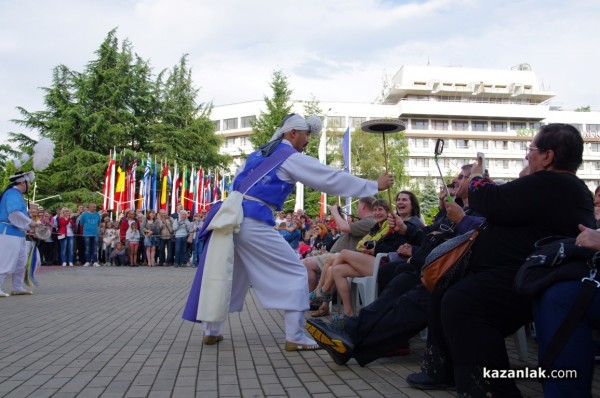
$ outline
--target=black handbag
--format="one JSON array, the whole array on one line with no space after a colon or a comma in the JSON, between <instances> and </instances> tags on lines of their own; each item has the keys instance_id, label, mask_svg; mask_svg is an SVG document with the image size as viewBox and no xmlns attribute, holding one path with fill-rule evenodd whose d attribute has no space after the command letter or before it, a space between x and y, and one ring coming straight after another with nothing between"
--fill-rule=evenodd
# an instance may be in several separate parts
<instances>
[{"instance_id":1,"label":"black handbag","mask_svg":"<svg viewBox=\"0 0 600 398\"><path fill-rule=\"evenodd\" d=\"M540 240L535 243L536 250L529 256L516 274L514 286L517 292L529 296L536 296L541 294L552 285L559 282L571 280L581 280L581 285L577 295L569 311L547 346L543 356L540 360L540 366L545 369L551 368L554 361L558 356L588 309L600 285L597 279L597 266L600 261L600 251L575 245L575 238L549 237Z\"/></svg>"},{"instance_id":2,"label":"black handbag","mask_svg":"<svg viewBox=\"0 0 600 398\"><path fill-rule=\"evenodd\" d=\"M539 295L549 287L558 282L570 280L578 280L590 276L590 272L600 263L600 251L588 248L577 246L574 238L558 237L552 236L541 239L534 244L536 250L527 257L525 262L516 273L514 284L515 290L520 294L531 297Z\"/></svg>"}]
</instances>

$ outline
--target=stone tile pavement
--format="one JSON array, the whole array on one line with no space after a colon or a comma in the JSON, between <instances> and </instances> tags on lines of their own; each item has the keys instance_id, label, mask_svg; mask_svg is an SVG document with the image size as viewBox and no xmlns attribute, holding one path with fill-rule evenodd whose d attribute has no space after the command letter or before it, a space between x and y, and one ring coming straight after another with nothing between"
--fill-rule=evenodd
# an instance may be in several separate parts
<instances>
[{"instance_id":1,"label":"stone tile pavement","mask_svg":"<svg viewBox=\"0 0 600 398\"><path fill-rule=\"evenodd\" d=\"M187 268L43 267L37 275L41 285L32 296L22 296L0 299L0 397L111 397L376 397L454 397L455 392L439 391L423 392L409 388L405 381L406 375L418 371L424 343L418 336L410 340L414 353L408 356L382 359L362 368L352 360L347 366L336 366L324 351L289 353L283 349L284 335L282 314L278 311L261 309L252 291L247 297L244 312L230 315L224 341L215 346L203 346L201 326L181 320L181 314L194 273L193 269ZM541 387L536 381L519 381L524 396L541 397ZM517 359L511 340L507 339L514 367L528 365ZM533 366L535 343L529 340L530 366ZM600 394L600 383L595 383L594 395Z\"/></svg>"}]
</instances>

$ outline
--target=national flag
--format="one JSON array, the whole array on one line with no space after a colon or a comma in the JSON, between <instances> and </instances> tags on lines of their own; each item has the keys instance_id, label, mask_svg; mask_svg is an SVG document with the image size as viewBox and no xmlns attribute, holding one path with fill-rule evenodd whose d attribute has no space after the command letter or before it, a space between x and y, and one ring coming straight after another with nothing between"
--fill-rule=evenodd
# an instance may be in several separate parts
<instances>
[{"instance_id":1,"label":"national flag","mask_svg":"<svg viewBox=\"0 0 600 398\"><path fill-rule=\"evenodd\" d=\"M136 173L138 158L137 160L137 156L133 161L130 172L130 179L129 184L130 182L128 193L129 191L129 197L128 199L130 203L129 208L135 208L136 206Z\"/></svg>"},{"instance_id":2,"label":"national flag","mask_svg":"<svg viewBox=\"0 0 600 398\"><path fill-rule=\"evenodd\" d=\"M142 210L149 210L149 192L151 188L151 176L150 178L152 162L149 154L148 153L145 166L143 179L144 183L144 188L142 194Z\"/></svg>"},{"instance_id":3,"label":"national flag","mask_svg":"<svg viewBox=\"0 0 600 398\"><path fill-rule=\"evenodd\" d=\"M188 174L187 165L185 165L183 171L181 181L180 204L184 206L184 210L187 206L186 201L187 197L188 183Z\"/></svg>"},{"instance_id":4,"label":"national flag","mask_svg":"<svg viewBox=\"0 0 600 398\"><path fill-rule=\"evenodd\" d=\"M186 209L193 213L195 213L194 204L194 190L195 192L194 178L196 174L193 165L192 168L189 174L189 181L188 185L187 198Z\"/></svg>"},{"instance_id":5,"label":"national flag","mask_svg":"<svg viewBox=\"0 0 600 398\"><path fill-rule=\"evenodd\" d=\"M211 175L209 171L206 179L204 188L205 194L205 203L208 205L212 204L211 203Z\"/></svg>"},{"instance_id":6,"label":"national flag","mask_svg":"<svg viewBox=\"0 0 600 398\"><path fill-rule=\"evenodd\" d=\"M157 189L157 184L158 174L156 158L155 157L152 176L151 193L151 204L150 209L151 209L155 212L159 211L158 210Z\"/></svg>"},{"instance_id":7,"label":"national flag","mask_svg":"<svg viewBox=\"0 0 600 398\"><path fill-rule=\"evenodd\" d=\"M115 161L114 157L110 151L109 153L109 160L106 172L105 174L105 178L103 190L103 208L102 206L103 211L113 210L113 204L110 198L111 194L113 190L114 182L114 171ZM112 184L111 181L111 175L112 177Z\"/></svg>"},{"instance_id":8,"label":"national flag","mask_svg":"<svg viewBox=\"0 0 600 398\"><path fill-rule=\"evenodd\" d=\"M117 171L117 181L115 189L114 200L115 206L114 204L115 211L120 212L123 208L123 197L125 189L125 185L126 175L125 171L123 169L123 165L119 164Z\"/></svg>"},{"instance_id":9,"label":"national flag","mask_svg":"<svg viewBox=\"0 0 600 398\"><path fill-rule=\"evenodd\" d=\"M177 209L178 192L179 184L179 176L177 167L177 163L176 162L174 168L173 179L171 201L171 213L175 213Z\"/></svg>"},{"instance_id":10,"label":"national flag","mask_svg":"<svg viewBox=\"0 0 600 398\"><path fill-rule=\"evenodd\" d=\"M350 149L350 138L351 140L349 127L347 127L343 136L342 143L342 153L344 161L344 169L346 172L350 172L350 158L351 154Z\"/></svg>"},{"instance_id":11,"label":"national flag","mask_svg":"<svg viewBox=\"0 0 600 398\"><path fill-rule=\"evenodd\" d=\"M167 196L168 182L169 178L168 177L169 172L168 163L165 163L165 165L163 169L163 174L161 191L161 195L160 206L161 210L166 210L167 204L167 200L168 194Z\"/></svg>"},{"instance_id":12,"label":"national flag","mask_svg":"<svg viewBox=\"0 0 600 398\"><path fill-rule=\"evenodd\" d=\"M215 202L219 200L219 178L218 173L215 173L214 181L213 183L213 187L212 202Z\"/></svg>"},{"instance_id":13,"label":"national flag","mask_svg":"<svg viewBox=\"0 0 600 398\"><path fill-rule=\"evenodd\" d=\"M115 194L115 188L116 188L115 184L116 162L116 150L117 149L113 150L112 160L112 164L110 173L110 184L109 195L108 193L109 198L108 209L111 210L115 210L114 198Z\"/></svg>"}]
</instances>

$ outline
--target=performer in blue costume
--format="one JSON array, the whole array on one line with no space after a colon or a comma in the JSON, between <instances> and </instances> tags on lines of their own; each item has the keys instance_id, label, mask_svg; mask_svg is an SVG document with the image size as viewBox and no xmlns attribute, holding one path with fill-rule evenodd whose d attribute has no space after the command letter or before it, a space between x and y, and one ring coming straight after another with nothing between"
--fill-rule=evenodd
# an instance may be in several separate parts
<instances>
[{"instance_id":1,"label":"performer in blue costume","mask_svg":"<svg viewBox=\"0 0 600 398\"><path fill-rule=\"evenodd\" d=\"M8 297L9 295L1 290L7 274L12 274L12 282L13 290L10 295L31 295L31 291L25 289L23 285L28 251L24 232L41 224L30 220L23 195L29 191L30 185L34 178L34 172L16 172L16 174L9 177L10 184L0 196L0 253L2 253L2 260L0 264L0 297Z\"/></svg>"},{"instance_id":2,"label":"performer in blue costume","mask_svg":"<svg viewBox=\"0 0 600 398\"><path fill-rule=\"evenodd\" d=\"M314 115L306 119L298 115L292 114L286 117L269 142L248 157L247 161L238 171L233 184L234 191L239 191L242 213L239 217L241 224L234 228L233 241L232 271L230 289L214 288L222 282L219 276L207 282L210 267L215 268L210 256L213 235L209 240L202 257L183 316L187 320L205 323L204 344L214 344L222 340L223 323L227 312L237 312L242 310L248 287L252 286L263 308L283 310L285 319L286 351L318 350L316 342L304 333L305 324L304 313L309 307L309 296L307 280L307 271L287 242L274 229L274 211L281 210L285 200L298 181L317 190L334 195L356 197L370 196L393 185L393 177L388 174L381 175L376 182L359 178L340 170L323 165L316 159L301 153L312 136L318 136L321 130L321 120ZM228 300L224 316L211 319L203 318L200 306L211 307L219 295L226 295ZM272 156L280 156L283 160L275 163L271 169L257 178L252 172ZM229 196L216 216L205 223L209 231L216 218L233 196ZM220 257L227 256L227 250L220 249ZM211 289L212 284L212 294L206 298L206 291ZM253 181L248 189L246 179ZM284 155L280 151L289 152Z\"/></svg>"}]
</instances>

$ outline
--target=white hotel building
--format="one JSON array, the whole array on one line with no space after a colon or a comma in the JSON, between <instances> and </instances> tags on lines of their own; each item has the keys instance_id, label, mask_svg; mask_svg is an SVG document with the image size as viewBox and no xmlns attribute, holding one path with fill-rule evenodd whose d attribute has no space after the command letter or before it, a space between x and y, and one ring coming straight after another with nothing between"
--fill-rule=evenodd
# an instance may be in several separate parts
<instances>
[{"instance_id":1,"label":"white hotel building","mask_svg":"<svg viewBox=\"0 0 600 398\"><path fill-rule=\"evenodd\" d=\"M370 103L320 102L321 110L330 109L326 115L328 129L335 125L344 131L348 125L352 131L367 120L398 117L406 123L405 137L408 141L409 153L405 170L412 179L420 179L438 175L434 160L434 148L437 137L445 140L444 153L439 163L445 173L456 173L460 165L474 161L477 152L484 152L491 177L507 180L515 179L524 165L525 149L541 124L558 122L571 124L581 131L585 141L584 162L578 173L592 191L600 182L600 112L583 112L567 111L551 106L551 101L555 94L544 90L538 83L535 73L524 63L513 70L498 70L455 67L403 66L385 86L377 99ZM213 107L212 117L217 133L225 136L221 151L234 157L234 169L241 163L240 154L253 152L248 136L252 133L250 121L264 109L264 101L254 101ZM292 110L303 115L305 101L295 101Z\"/></svg>"}]
</instances>

